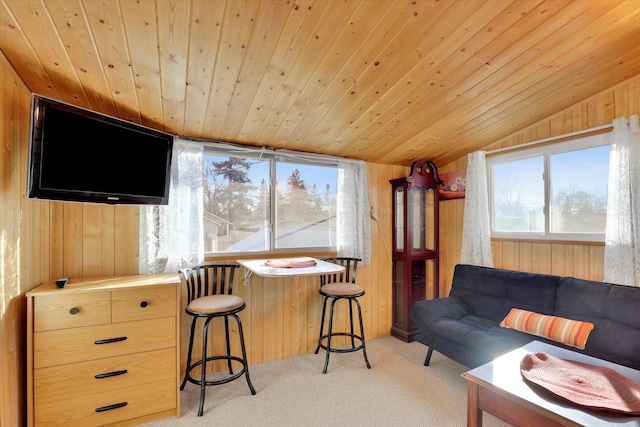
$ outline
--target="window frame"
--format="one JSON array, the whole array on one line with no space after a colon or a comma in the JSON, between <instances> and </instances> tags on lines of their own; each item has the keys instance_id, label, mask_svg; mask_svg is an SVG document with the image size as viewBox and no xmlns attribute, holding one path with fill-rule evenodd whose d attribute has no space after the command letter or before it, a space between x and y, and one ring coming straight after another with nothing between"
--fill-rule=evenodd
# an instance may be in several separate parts
<instances>
[{"instance_id":1,"label":"window frame","mask_svg":"<svg viewBox=\"0 0 640 427\"><path fill-rule=\"evenodd\" d=\"M338 168L338 158L309 153L286 150L278 150L266 147L251 147L227 143L204 143L203 159L207 156L219 156L249 158L269 161L269 200L271 209L268 213L269 219L269 226L268 230L269 238L269 249L258 251L245 251L205 252L205 258L227 258L237 256L255 256L279 254L286 255L305 253L334 253L338 250L336 245L330 246L297 247L285 248L276 248L277 195L275 190L277 179L277 162L283 162L294 164ZM336 178L335 189L337 199L338 180ZM337 242L337 228L334 241Z\"/></svg>"},{"instance_id":2,"label":"window frame","mask_svg":"<svg viewBox=\"0 0 640 427\"><path fill-rule=\"evenodd\" d=\"M610 146L609 133L600 133L554 143L541 144L521 149L515 149L504 153L486 154L490 225L490 237L498 239L533 240L564 241L589 242L601 243L605 241L605 233L562 233L550 231L550 207L551 189L550 170L551 166L550 157L557 154L603 146ZM544 215L544 232L507 232L495 230L495 194L494 165L532 158L533 157L543 157Z\"/></svg>"}]
</instances>

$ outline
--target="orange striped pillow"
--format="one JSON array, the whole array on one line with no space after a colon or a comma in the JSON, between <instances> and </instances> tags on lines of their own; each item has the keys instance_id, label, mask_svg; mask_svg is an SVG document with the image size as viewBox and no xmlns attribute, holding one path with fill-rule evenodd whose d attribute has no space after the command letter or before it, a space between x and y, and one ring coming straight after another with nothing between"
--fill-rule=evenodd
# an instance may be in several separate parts
<instances>
[{"instance_id":1,"label":"orange striped pillow","mask_svg":"<svg viewBox=\"0 0 640 427\"><path fill-rule=\"evenodd\" d=\"M575 320L554 316L541 314L516 308L512 308L508 315L504 318L500 324L501 327L512 329L543 337L575 347L584 349L589 335L594 327L593 323Z\"/></svg>"}]
</instances>

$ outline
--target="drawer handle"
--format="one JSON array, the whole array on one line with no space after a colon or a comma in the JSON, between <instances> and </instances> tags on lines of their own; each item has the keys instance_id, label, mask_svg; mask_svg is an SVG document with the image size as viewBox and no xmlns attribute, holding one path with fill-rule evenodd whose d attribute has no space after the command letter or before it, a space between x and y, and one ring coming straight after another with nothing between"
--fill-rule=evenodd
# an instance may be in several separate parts
<instances>
[{"instance_id":1,"label":"drawer handle","mask_svg":"<svg viewBox=\"0 0 640 427\"><path fill-rule=\"evenodd\" d=\"M75 315L75 314L79 313L80 310L78 308L74 307L72 308L71 308L69 312L71 315Z\"/></svg>"},{"instance_id":2,"label":"drawer handle","mask_svg":"<svg viewBox=\"0 0 640 427\"><path fill-rule=\"evenodd\" d=\"M97 379L100 379L112 377L122 375L127 373L129 371L125 370L118 370L120 371L116 371L105 373L95 375L96 380Z\"/></svg>"},{"instance_id":3,"label":"drawer handle","mask_svg":"<svg viewBox=\"0 0 640 427\"><path fill-rule=\"evenodd\" d=\"M148 306L148 302L147 301L143 301L140 303L140 307L144 308Z\"/></svg>"},{"instance_id":4,"label":"drawer handle","mask_svg":"<svg viewBox=\"0 0 640 427\"><path fill-rule=\"evenodd\" d=\"M95 344L98 345L113 343L123 341L127 339L127 337L125 336L123 337L119 337L107 339L99 340L95 341Z\"/></svg>"},{"instance_id":5,"label":"drawer handle","mask_svg":"<svg viewBox=\"0 0 640 427\"><path fill-rule=\"evenodd\" d=\"M104 412L119 408L126 406L129 402L121 402L119 403L118 403L101 407L95 409L95 412Z\"/></svg>"}]
</instances>

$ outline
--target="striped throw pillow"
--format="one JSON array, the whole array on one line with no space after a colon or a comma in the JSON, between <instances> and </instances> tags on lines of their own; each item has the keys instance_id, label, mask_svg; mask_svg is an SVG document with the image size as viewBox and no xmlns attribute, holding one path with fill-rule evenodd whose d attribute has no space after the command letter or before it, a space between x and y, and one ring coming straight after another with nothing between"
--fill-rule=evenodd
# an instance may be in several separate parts
<instances>
[{"instance_id":1,"label":"striped throw pillow","mask_svg":"<svg viewBox=\"0 0 640 427\"><path fill-rule=\"evenodd\" d=\"M508 315L504 318L500 324L501 327L512 329L547 338L577 348L584 349L589 335L594 327L593 323L537 313L516 308L512 308Z\"/></svg>"}]
</instances>

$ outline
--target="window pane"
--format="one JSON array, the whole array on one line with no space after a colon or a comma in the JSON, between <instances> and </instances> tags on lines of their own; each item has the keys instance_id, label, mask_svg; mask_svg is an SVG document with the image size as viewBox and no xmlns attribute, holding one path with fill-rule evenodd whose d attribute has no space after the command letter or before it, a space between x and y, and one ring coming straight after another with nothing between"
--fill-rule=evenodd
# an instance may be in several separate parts
<instances>
[{"instance_id":1,"label":"window pane","mask_svg":"<svg viewBox=\"0 0 640 427\"><path fill-rule=\"evenodd\" d=\"M269 235L269 160L223 156L205 155L203 175L205 252L233 252L264 251L268 249Z\"/></svg>"},{"instance_id":2,"label":"window pane","mask_svg":"<svg viewBox=\"0 0 640 427\"><path fill-rule=\"evenodd\" d=\"M550 210L550 232L555 233L604 233L606 224L607 183L608 177L609 145L572 151L550 156L551 187Z\"/></svg>"},{"instance_id":3,"label":"window pane","mask_svg":"<svg viewBox=\"0 0 640 427\"><path fill-rule=\"evenodd\" d=\"M526 159L496 164L493 167L493 181L494 185L493 204L493 230L499 232L533 232L540 233L545 231L544 210L544 184L543 179L544 163L542 155Z\"/></svg>"},{"instance_id":4,"label":"window pane","mask_svg":"<svg viewBox=\"0 0 640 427\"><path fill-rule=\"evenodd\" d=\"M321 247L335 246L336 230L336 200L337 168L329 166L312 166L298 163L276 162L276 171L277 188L276 195L276 248Z\"/></svg>"}]
</instances>

